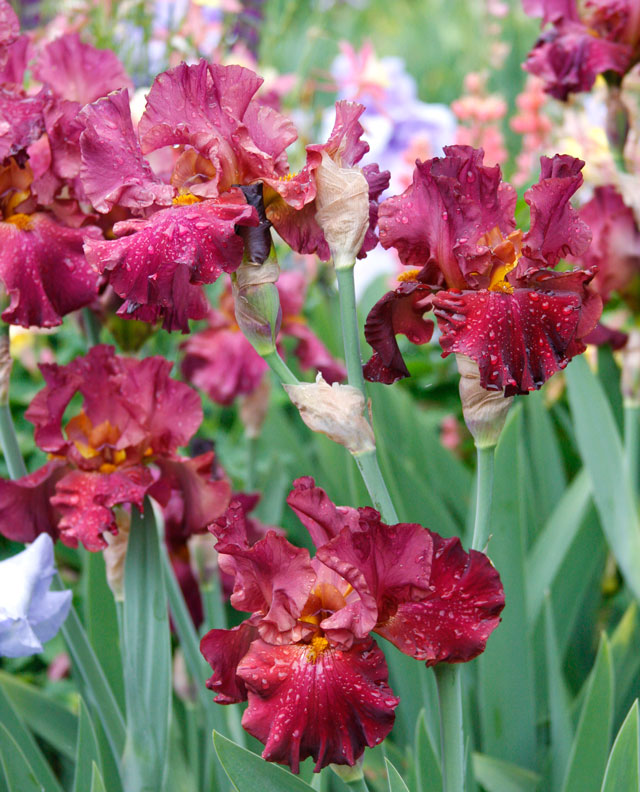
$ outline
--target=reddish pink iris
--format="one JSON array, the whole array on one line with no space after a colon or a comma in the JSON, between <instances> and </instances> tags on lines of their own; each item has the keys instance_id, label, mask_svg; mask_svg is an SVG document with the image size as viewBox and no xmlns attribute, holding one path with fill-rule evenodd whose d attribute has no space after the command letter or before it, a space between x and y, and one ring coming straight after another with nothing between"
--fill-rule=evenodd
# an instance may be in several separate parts
<instances>
[{"instance_id":1,"label":"reddish pink iris","mask_svg":"<svg viewBox=\"0 0 640 792\"><path fill-rule=\"evenodd\" d=\"M203 420L199 397L191 388L168 377L172 364L158 356L139 361L115 355L112 347L96 346L83 358L78 358L65 366L50 364L40 366L47 384L35 397L25 415L35 426L35 443L50 456L44 467L16 481L0 480L0 533L16 541L28 542L44 530L72 547L81 541L88 550L105 548L104 532L117 532L113 506L132 503L141 508L146 493L165 505L175 489L183 496L182 525L185 533L203 531L212 513L221 514L228 505L230 493L229 482L209 477L214 454L205 454L194 460L178 457L177 448L186 444ZM76 393L82 397L82 407L63 428L63 415Z\"/></svg>"},{"instance_id":2,"label":"reddish pink iris","mask_svg":"<svg viewBox=\"0 0 640 792\"><path fill-rule=\"evenodd\" d=\"M366 748L381 742L391 729L398 700L389 687L385 658L369 633L376 632L407 654L431 665L441 662L464 662L481 653L505 603L500 577L484 554L474 551L465 554L458 539L445 539L417 524L384 525L375 509L336 507L309 477L297 480L287 501L308 530L317 549L314 559L273 532L249 547L242 507L234 502L226 514L209 529L217 536L220 568L235 577L231 605L252 615L234 630L212 630L202 639L201 650L214 672L206 685L215 692L218 704L249 700L242 726L265 745L264 759L288 764L295 773L301 760L313 756L316 771L330 763L353 764Z\"/></svg>"},{"instance_id":3,"label":"reddish pink iris","mask_svg":"<svg viewBox=\"0 0 640 792\"><path fill-rule=\"evenodd\" d=\"M636 0L588 0L579 11L577 0L523 0L525 12L533 16L543 16L543 24L551 24L536 43L524 65L525 69L543 79L546 85L546 91L558 99L566 100L571 93L587 91L592 87L597 76L607 72L623 75L627 73L640 57L640 7Z\"/></svg>"},{"instance_id":4,"label":"reddish pink iris","mask_svg":"<svg viewBox=\"0 0 640 792\"><path fill-rule=\"evenodd\" d=\"M541 159L541 180L524 194L531 211L530 230L525 233L515 228L514 213L516 197L513 187L501 181L500 168L483 166L483 151L463 146L446 147L445 157L417 163L412 184L403 194L387 200L379 208L382 246L396 248L403 263L419 268L404 274L400 286L377 302L366 321L365 336L376 352L364 369L367 379L390 383L408 374L394 335L404 333L413 343L426 343L434 325L422 315L432 307L441 332L443 357L453 352L472 358L479 365L482 387L491 390L505 390L505 396L539 389L548 378L586 348L582 340L594 327L602 310L601 298L587 287L596 270L554 271L562 257L583 255L589 244L591 232L568 202L582 182L581 161L565 155Z\"/></svg>"}]
</instances>

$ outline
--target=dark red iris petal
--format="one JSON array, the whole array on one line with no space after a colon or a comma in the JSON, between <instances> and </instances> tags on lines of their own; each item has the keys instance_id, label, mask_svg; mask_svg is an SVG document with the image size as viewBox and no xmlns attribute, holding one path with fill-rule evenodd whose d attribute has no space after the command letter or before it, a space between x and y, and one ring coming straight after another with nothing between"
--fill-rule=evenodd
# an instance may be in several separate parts
<instances>
[{"instance_id":1,"label":"dark red iris petal","mask_svg":"<svg viewBox=\"0 0 640 792\"><path fill-rule=\"evenodd\" d=\"M257 631L248 620L230 630L218 629L210 630L202 639L200 643L200 651L212 668L214 673L207 681L207 687L216 693L214 701L221 704L230 704L247 700L247 694L244 681L237 673L238 666L248 651L252 643L257 637Z\"/></svg>"},{"instance_id":2,"label":"dark red iris petal","mask_svg":"<svg viewBox=\"0 0 640 792\"><path fill-rule=\"evenodd\" d=\"M127 301L118 313L128 318L150 319L154 314L164 316L164 329L189 331L188 319L203 319L207 312L207 303L198 286L215 281L222 272L233 272L241 264L243 249L242 239L235 232L235 224L255 225L257 221L255 210L247 205L239 189L225 193L224 198L183 206L176 206L156 212L148 220L133 220L117 223L114 229L117 234L127 235L113 241L91 242L86 249L87 259L102 272L109 272L110 282L117 294Z\"/></svg>"},{"instance_id":3,"label":"dark red iris petal","mask_svg":"<svg viewBox=\"0 0 640 792\"><path fill-rule=\"evenodd\" d=\"M504 592L498 573L485 554L472 550L467 554L462 548L458 538L445 539L429 531L434 543L434 550L430 582L430 594L418 601L404 602L399 605L395 614L385 622L377 626L375 631L390 641L403 652L417 659L426 661L429 666L441 662L467 662L484 651L487 639L500 622L499 615L504 606Z\"/></svg>"},{"instance_id":4,"label":"dark red iris petal","mask_svg":"<svg viewBox=\"0 0 640 792\"><path fill-rule=\"evenodd\" d=\"M413 281L401 283L395 291L389 292L376 303L368 315L365 326L365 337L376 353L364 368L364 374L367 380L391 384L399 379L409 376L409 372L404 361L395 337L399 333L406 335L413 344L424 344L430 340L434 329L433 321L424 319L423 315L431 306L431 288L420 282Z\"/></svg>"},{"instance_id":5,"label":"dark red iris petal","mask_svg":"<svg viewBox=\"0 0 640 792\"><path fill-rule=\"evenodd\" d=\"M585 285L592 278L592 273L558 273L539 271L529 280L537 279L539 288L516 288L512 294L485 290L460 292L443 291L433 297L434 309L442 335L440 340L444 357L452 352L468 356L478 363L482 387L491 390L505 389L505 394L525 393L540 388L551 375L565 367L572 357L584 351L585 346L581 339L594 326L600 313L591 294L587 297ZM577 278L583 291L561 290L565 280L569 288ZM544 275L549 276L546 281L540 281ZM551 289L542 291L540 287Z\"/></svg>"},{"instance_id":6,"label":"dark red iris petal","mask_svg":"<svg viewBox=\"0 0 640 792\"><path fill-rule=\"evenodd\" d=\"M24 326L52 327L61 324L63 315L89 304L97 296L98 273L87 261L83 252L83 242L101 236L98 228L86 227L77 229L60 225L42 213L28 217L28 230L23 230L12 223L0 223L0 242L2 246L2 256L0 260L0 277L11 299L10 306L1 314L4 322Z\"/></svg>"},{"instance_id":7,"label":"dark red iris petal","mask_svg":"<svg viewBox=\"0 0 640 792\"><path fill-rule=\"evenodd\" d=\"M56 483L70 470L65 460L53 460L34 472L16 480L0 479L0 534L13 541L22 542L32 542L40 533L49 533L55 540L59 535L56 527L57 513L50 501L55 492Z\"/></svg>"},{"instance_id":8,"label":"dark red iris petal","mask_svg":"<svg viewBox=\"0 0 640 792\"><path fill-rule=\"evenodd\" d=\"M359 522L358 510L350 507L338 507L330 499L324 489L315 486L315 480L311 477L307 476L299 478L294 481L294 488L287 497L287 503L310 533L313 542L316 547L320 547L338 535L343 528L356 529Z\"/></svg>"},{"instance_id":9,"label":"dark red iris petal","mask_svg":"<svg viewBox=\"0 0 640 792\"><path fill-rule=\"evenodd\" d=\"M394 720L394 711L399 702L388 685L388 672L384 656L371 638L356 643L347 651L326 649L315 656L309 645L272 646L261 640L255 641L241 661L237 673L247 687L249 705L242 719L243 727L264 744L263 759L288 764L294 773L299 772L299 762L311 756L316 763L316 772L331 763L353 765L367 746L372 747L380 743L391 730Z\"/></svg>"}]
</instances>

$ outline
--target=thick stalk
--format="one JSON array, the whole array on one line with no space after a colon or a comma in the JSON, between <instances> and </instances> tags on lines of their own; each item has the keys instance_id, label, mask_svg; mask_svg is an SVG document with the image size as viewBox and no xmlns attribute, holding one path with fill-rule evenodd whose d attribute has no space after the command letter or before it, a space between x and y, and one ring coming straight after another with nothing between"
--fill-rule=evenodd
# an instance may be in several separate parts
<instances>
[{"instance_id":1,"label":"thick stalk","mask_svg":"<svg viewBox=\"0 0 640 792\"><path fill-rule=\"evenodd\" d=\"M482 551L486 545L488 540L490 527L490 517L492 498L495 451L495 446L477 448L476 500L476 508L472 548Z\"/></svg>"},{"instance_id":2,"label":"thick stalk","mask_svg":"<svg viewBox=\"0 0 640 792\"><path fill-rule=\"evenodd\" d=\"M440 709L441 752L442 768L443 792L464 792L465 765L464 758L464 739L463 730L460 668L456 665L441 663L434 668L437 686Z\"/></svg>"},{"instance_id":3,"label":"thick stalk","mask_svg":"<svg viewBox=\"0 0 640 792\"><path fill-rule=\"evenodd\" d=\"M382 475L378 462L375 449L364 453L353 455L374 506L380 513L384 522L388 524L395 524L399 521Z\"/></svg>"},{"instance_id":4,"label":"thick stalk","mask_svg":"<svg viewBox=\"0 0 640 792\"><path fill-rule=\"evenodd\" d=\"M354 266L336 269L338 284L343 342L349 385L360 390L366 400L365 382L362 370L354 279ZM381 514L384 521L390 524L398 523L397 515L380 469L375 448L362 454L354 454L354 458L361 474L374 506Z\"/></svg>"},{"instance_id":5,"label":"thick stalk","mask_svg":"<svg viewBox=\"0 0 640 792\"><path fill-rule=\"evenodd\" d=\"M634 494L638 494L638 485L639 467L640 461L638 457L640 453L640 406L632 403L624 405L624 427L625 455L629 477Z\"/></svg>"},{"instance_id":6,"label":"thick stalk","mask_svg":"<svg viewBox=\"0 0 640 792\"><path fill-rule=\"evenodd\" d=\"M283 385L295 385L299 384L299 381L280 356L276 350L263 355L264 359Z\"/></svg>"},{"instance_id":7,"label":"thick stalk","mask_svg":"<svg viewBox=\"0 0 640 792\"><path fill-rule=\"evenodd\" d=\"M349 384L357 388L365 394L365 383L362 371L362 363L360 349L354 280L354 267L336 269L338 285L341 320L345 358L347 366Z\"/></svg>"}]
</instances>

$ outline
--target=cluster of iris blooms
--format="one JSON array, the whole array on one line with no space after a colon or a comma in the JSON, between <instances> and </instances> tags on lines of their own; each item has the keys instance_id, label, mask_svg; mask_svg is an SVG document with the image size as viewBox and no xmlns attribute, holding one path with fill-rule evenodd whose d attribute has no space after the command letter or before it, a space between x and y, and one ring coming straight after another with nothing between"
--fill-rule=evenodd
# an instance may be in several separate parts
<instances>
[{"instance_id":1,"label":"cluster of iris blooms","mask_svg":"<svg viewBox=\"0 0 640 792\"><path fill-rule=\"evenodd\" d=\"M446 146L443 156L416 163L412 183L403 193L380 202L390 177L376 165L358 166L368 149L359 120L363 105L338 101L333 129L325 143L306 146L306 162L298 173L290 172L286 150L298 135L291 120L260 98L261 78L247 68L206 63L178 66L155 77L139 120L130 115L130 82L113 52L97 50L69 33L34 50L6 1L0 3L2 205L0 278L8 299L1 317L8 325L54 327L70 312L100 304L121 317L188 333L190 320L208 319L209 327L184 342L183 374L222 405L256 390L267 366L256 337L283 334L295 338L301 367L319 370L328 382L342 382L346 371L300 318L307 283L298 273L277 273L270 227L295 251L328 260L333 253L321 217L319 174L328 159L336 170L361 173L367 184L367 222L355 252L362 259L378 244L395 249L406 270L366 318L365 335L374 353L363 369L367 379L390 384L409 374L396 340L399 333L418 345L430 341L437 320L443 356L453 353L474 362L482 389L507 397L538 389L598 332L603 299L616 287L615 276L599 270L613 222L634 223L618 195L603 187L579 214L569 202L582 183L582 161L567 155L541 158L540 180L525 193L532 221L526 234L515 226L516 191L471 146ZM255 527L247 496L233 496L228 478L209 452L193 458L179 454L203 421L199 397L189 385L170 378L171 364L162 358L131 359L101 344L67 365L41 365L46 384L27 410L38 446L50 456L43 468L15 480L0 482L0 532L10 539L30 543L42 535L96 552L104 548L150 495L165 509L167 542L178 560L191 536L209 531L232 589L231 605L250 616L231 630L211 629L200 648L214 672L207 683L222 705L248 700L242 725L265 745L263 757L297 768L310 755L318 770L330 763L351 764L390 733L399 701L389 686L386 662L373 633L426 665L467 662L482 652L505 603L500 577L485 554L416 524L386 524L374 508L335 505L303 470L286 501L310 534L316 554L294 546L278 531ZM597 70L623 74L637 59L635 5L595 3L587 20L566 2L524 3L553 26L532 52L526 68L548 80L553 95L589 88ZM269 316L257 314L253 289L277 282L277 309ZM202 287L229 275L217 309L211 308ZM241 267L267 272L242 287ZM83 405L65 424L68 407L79 394ZM22 86L27 65L39 90ZM567 256L577 265L571 270L555 268ZM559 67L558 49L571 68Z\"/></svg>"}]
</instances>

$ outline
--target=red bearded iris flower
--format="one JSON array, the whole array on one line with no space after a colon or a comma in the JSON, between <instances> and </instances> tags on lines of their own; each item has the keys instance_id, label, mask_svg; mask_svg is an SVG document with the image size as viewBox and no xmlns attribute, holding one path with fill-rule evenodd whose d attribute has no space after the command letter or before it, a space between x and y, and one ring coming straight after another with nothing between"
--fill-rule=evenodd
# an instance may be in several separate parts
<instances>
[{"instance_id":1,"label":"red bearded iris flower","mask_svg":"<svg viewBox=\"0 0 640 792\"><path fill-rule=\"evenodd\" d=\"M602 309L602 299L587 287L596 270L554 271L562 256L581 256L590 244L591 232L568 202L582 182L582 161L563 155L541 158L541 180L524 194L531 211L530 231L516 230L513 214L517 195L511 185L501 181L500 168L483 166L483 151L464 146L445 147L445 157L417 163L412 183L402 195L387 200L379 208L382 246L396 248L403 263L420 268L404 274L399 288L380 299L368 316L364 334L376 352L364 369L368 380L390 383L409 375L394 335L402 332L416 344L430 340L434 323L422 317L432 307L441 332L440 342L445 356L453 352L473 359L479 366L482 386L489 390L504 390L506 396L538 389L548 378L586 348L582 339L594 328Z\"/></svg>"},{"instance_id":2,"label":"red bearded iris flower","mask_svg":"<svg viewBox=\"0 0 640 792\"><path fill-rule=\"evenodd\" d=\"M379 743L391 730L398 701L389 687L385 657L369 633L376 632L407 654L430 665L442 662L465 662L481 653L505 603L498 573L482 552L464 553L457 538L445 539L417 524L384 525L375 509L336 507L310 477L297 479L287 501L308 530L317 549L314 559L273 532L249 547L241 505L233 503L227 513L209 529L217 536L220 568L236 577L231 605L253 615L233 630L212 629L201 641L201 650L214 672L206 685L216 693L216 702L226 704L249 700L242 722L245 729L265 745L263 758L289 765L297 773L300 761L311 755L318 771L329 763L352 765L366 748Z\"/></svg>"},{"instance_id":3,"label":"red bearded iris flower","mask_svg":"<svg viewBox=\"0 0 640 792\"><path fill-rule=\"evenodd\" d=\"M587 0L579 11L577 0L523 0L524 10L529 16L543 16L543 24L551 23L551 27L543 33L530 53L523 68L545 80L547 92L558 99L566 100L569 94L588 90L593 86L596 76L610 71L623 77L640 58L640 7L636 0Z\"/></svg>"},{"instance_id":4,"label":"red bearded iris flower","mask_svg":"<svg viewBox=\"0 0 640 792\"><path fill-rule=\"evenodd\" d=\"M335 128L326 144L307 147L307 165L297 174L290 173L285 149L298 137L290 120L255 97L262 81L254 72L239 66L223 66L202 61L192 67L184 64L158 75L148 95L146 109L135 133L125 92L112 94L88 107L81 113L85 127L80 139L82 162L81 178L85 192L98 212L108 212L118 205L146 217L115 224L114 232L118 239L87 244L87 258L108 277L116 293L126 301L119 314L152 322L161 315L166 329L188 330L188 319L205 318L207 308L198 286L215 280L222 271L233 273L242 260L242 239L233 233L236 225L258 225L257 215L245 202L237 186L264 184L264 202L267 218L286 241L299 252L316 252L328 260L329 248L315 219L316 173L324 153L347 168L359 161L369 146L359 139L363 131L357 119L365 108L348 102L338 102ZM362 256L378 242L373 230L377 217L377 199L388 184L388 173L381 173L374 164L363 169L370 186L370 227L360 252Z\"/></svg>"},{"instance_id":5,"label":"red bearded iris flower","mask_svg":"<svg viewBox=\"0 0 640 792\"><path fill-rule=\"evenodd\" d=\"M47 384L33 400L25 415L35 426L35 443L51 457L42 468L15 481L0 480L0 533L15 541L28 542L44 531L74 547L80 540L89 551L105 548L104 532L118 532L113 507L122 503L141 507L146 493L165 505L175 489L183 493L182 529L190 534L204 530L212 512L222 513L229 503L230 489L227 481L209 479L213 456L211 452L194 459L184 459L177 454L178 447L185 445L201 423L202 412L198 395L188 385L170 379L171 364L159 356L140 360L116 356L112 347L96 345L84 358L78 358L67 365L47 364L40 366ZM83 398L82 409L62 427L63 415L76 393Z\"/></svg>"}]
</instances>

